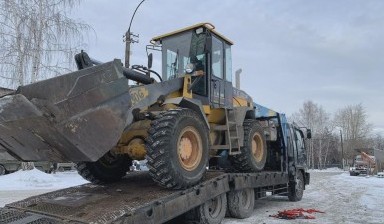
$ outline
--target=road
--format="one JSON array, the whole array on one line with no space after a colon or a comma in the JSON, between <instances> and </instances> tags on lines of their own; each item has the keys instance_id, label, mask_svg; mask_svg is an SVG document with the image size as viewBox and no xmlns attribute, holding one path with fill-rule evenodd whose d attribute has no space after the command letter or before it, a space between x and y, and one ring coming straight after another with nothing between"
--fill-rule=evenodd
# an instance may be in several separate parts
<instances>
[{"instance_id":1,"label":"road","mask_svg":"<svg viewBox=\"0 0 384 224\"><path fill-rule=\"evenodd\" d=\"M256 201L256 207L252 217L242 220L226 218L223 224L237 224L278 223L276 224L285 223L338 223L355 223L384 224L384 178L358 176L351 177L348 173L334 172L313 172L311 175L311 182L305 191L303 199L298 202L289 202L286 197L274 196ZM320 213L314 213L316 219L310 220L281 220L269 216L286 209L293 209L293 208L316 209L325 212L324 214Z\"/></svg>"}]
</instances>

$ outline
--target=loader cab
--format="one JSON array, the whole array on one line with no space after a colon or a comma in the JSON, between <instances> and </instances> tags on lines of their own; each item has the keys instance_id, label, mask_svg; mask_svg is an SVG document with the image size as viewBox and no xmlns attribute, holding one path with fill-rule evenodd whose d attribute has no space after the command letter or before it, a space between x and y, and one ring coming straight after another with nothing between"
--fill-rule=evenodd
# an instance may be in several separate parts
<instances>
[{"instance_id":1,"label":"loader cab","mask_svg":"<svg viewBox=\"0 0 384 224\"><path fill-rule=\"evenodd\" d=\"M232 108L232 96L233 92L232 85L232 67L231 48L232 42L214 30L214 26L208 23L202 23L167 34L153 38L151 42L162 46L162 80L168 80L182 77L185 75L192 75L192 83L196 82L192 89L193 94L193 98L198 99L205 105L209 105L213 108Z\"/></svg>"}]
</instances>

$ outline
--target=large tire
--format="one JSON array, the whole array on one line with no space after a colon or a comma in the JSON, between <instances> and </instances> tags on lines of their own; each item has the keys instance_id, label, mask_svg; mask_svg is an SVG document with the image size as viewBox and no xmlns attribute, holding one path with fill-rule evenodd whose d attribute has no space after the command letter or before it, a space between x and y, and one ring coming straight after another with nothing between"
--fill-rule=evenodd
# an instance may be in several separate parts
<instances>
[{"instance_id":1,"label":"large tire","mask_svg":"<svg viewBox=\"0 0 384 224\"><path fill-rule=\"evenodd\" d=\"M76 167L80 175L85 179L95 184L108 183L119 181L121 178L125 176L130 167L132 163L131 159L127 156L123 155L117 155L111 152L105 153L105 155L95 162L79 162Z\"/></svg>"},{"instance_id":2,"label":"large tire","mask_svg":"<svg viewBox=\"0 0 384 224\"><path fill-rule=\"evenodd\" d=\"M220 224L225 217L226 212L227 208L227 198L225 193L224 193L208 201L196 208L196 219L197 223L204 224Z\"/></svg>"},{"instance_id":3,"label":"large tire","mask_svg":"<svg viewBox=\"0 0 384 224\"><path fill-rule=\"evenodd\" d=\"M243 123L244 129L244 146L240 148L241 153L230 157L232 164L233 168L237 171L242 172L255 172L263 170L266 163L267 153L267 147L263 129L256 120L245 120L244 125Z\"/></svg>"},{"instance_id":4,"label":"large tire","mask_svg":"<svg viewBox=\"0 0 384 224\"><path fill-rule=\"evenodd\" d=\"M303 174L301 171L297 171L295 179L295 181L289 183L288 192L288 199L291 201L295 201L293 202L299 201L302 199L304 190L304 181Z\"/></svg>"},{"instance_id":5,"label":"large tire","mask_svg":"<svg viewBox=\"0 0 384 224\"><path fill-rule=\"evenodd\" d=\"M5 175L6 174L6 170L4 166L2 165L0 165L0 176Z\"/></svg>"},{"instance_id":6,"label":"large tire","mask_svg":"<svg viewBox=\"0 0 384 224\"><path fill-rule=\"evenodd\" d=\"M161 113L151 124L146 141L147 156L146 156L149 173L155 182L164 187L175 189L183 189L197 184L202 178L207 166L209 154L208 153L209 144L208 131L200 116L192 110L188 109L176 109Z\"/></svg>"},{"instance_id":7,"label":"large tire","mask_svg":"<svg viewBox=\"0 0 384 224\"><path fill-rule=\"evenodd\" d=\"M228 194L228 210L231 217L236 218L242 219L250 217L252 214L254 209L255 199L255 192L253 188L247 188L242 190L234 191L230 191Z\"/></svg>"}]
</instances>

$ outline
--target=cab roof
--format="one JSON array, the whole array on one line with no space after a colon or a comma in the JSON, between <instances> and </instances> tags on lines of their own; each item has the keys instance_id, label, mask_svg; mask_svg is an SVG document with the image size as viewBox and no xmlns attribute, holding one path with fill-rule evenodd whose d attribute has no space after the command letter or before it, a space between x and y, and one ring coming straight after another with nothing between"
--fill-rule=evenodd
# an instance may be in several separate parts
<instances>
[{"instance_id":1,"label":"cab roof","mask_svg":"<svg viewBox=\"0 0 384 224\"><path fill-rule=\"evenodd\" d=\"M161 41L163 39L170 36L181 33L185 31L196 29L200 27L204 27L209 30L216 35L228 43L228 44L233 45L233 42L215 30L215 26L210 23L206 22L202 23L200 23L187 27L181 29L168 33L152 38L151 42Z\"/></svg>"}]
</instances>

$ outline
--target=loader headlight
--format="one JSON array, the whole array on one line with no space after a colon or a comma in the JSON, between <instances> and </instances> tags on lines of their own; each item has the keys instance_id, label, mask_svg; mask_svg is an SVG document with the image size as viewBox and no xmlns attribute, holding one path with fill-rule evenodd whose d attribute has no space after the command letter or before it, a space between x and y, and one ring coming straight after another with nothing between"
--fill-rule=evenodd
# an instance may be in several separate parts
<instances>
[{"instance_id":1,"label":"loader headlight","mask_svg":"<svg viewBox=\"0 0 384 224\"><path fill-rule=\"evenodd\" d=\"M191 74L194 70L194 64L190 63L186 65L185 70L187 74Z\"/></svg>"}]
</instances>

